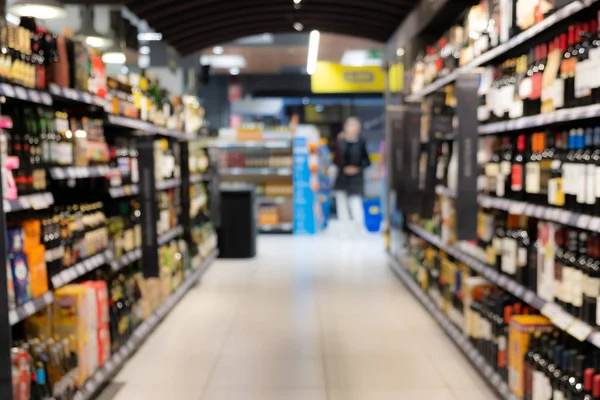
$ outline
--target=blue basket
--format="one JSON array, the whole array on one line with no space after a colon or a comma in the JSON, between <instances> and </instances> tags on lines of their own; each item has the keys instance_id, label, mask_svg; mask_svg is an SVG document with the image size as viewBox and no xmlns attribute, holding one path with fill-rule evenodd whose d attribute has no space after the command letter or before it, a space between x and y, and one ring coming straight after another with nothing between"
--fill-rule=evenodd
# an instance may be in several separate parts
<instances>
[{"instance_id":1,"label":"blue basket","mask_svg":"<svg viewBox=\"0 0 600 400\"><path fill-rule=\"evenodd\" d=\"M363 202L365 221L366 228L370 232L379 232L382 220L382 212L381 203L379 199L365 199Z\"/></svg>"}]
</instances>

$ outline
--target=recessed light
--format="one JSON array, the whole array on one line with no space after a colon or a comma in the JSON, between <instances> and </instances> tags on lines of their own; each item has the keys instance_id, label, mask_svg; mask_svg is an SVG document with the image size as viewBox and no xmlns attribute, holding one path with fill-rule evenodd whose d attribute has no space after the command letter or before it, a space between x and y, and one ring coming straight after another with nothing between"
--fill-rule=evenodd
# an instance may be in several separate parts
<instances>
[{"instance_id":1,"label":"recessed light","mask_svg":"<svg viewBox=\"0 0 600 400\"><path fill-rule=\"evenodd\" d=\"M213 49L213 53L217 55L219 55L223 54L224 50L225 49L221 46L215 46Z\"/></svg>"},{"instance_id":2,"label":"recessed light","mask_svg":"<svg viewBox=\"0 0 600 400\"><path fill-rule=\"evenodd\" d=\"M304 28L303 24L299 22L295 22L293 25L293 28L297 31L302 31Z\"/></svg>"},{"instance_id":3,"label":"recessed light","mask_svg":"<svg viewBox=\"0 0 600 400\"><path fill-rule=\"evenodd\" d=\"M139 53L145 55L151 54L150 53L150 47L148 46L141 46L139 49Z\"/></svg>"},{"instance_id":4,"label":"recessed light","mask_svg":"<svg viewBox=\"0 0 600 400\"><path fill-rule=\"evenodd\" d=\"M229 73L232 75L239 75L240 71L240 69L236 67L234 67L229 69Z\"/></svg>"},{"instance_id":5,"label":"recessed light","mask_svg":"<svg viewBox=\"0 0 600 400\"><path fill-rule=\"evenodd\" d=\"M398 48L396 52L397 56L401 57L402 56L406 53L405 52L403 48Z\"/></svg>"},{"instance_id":6,"label":"recessed light","mask_svg":"<svg viewBox=\"0 0 600 400\"><path fill-rule=\"evenodd\" d=\"M294 4L300 4L302 0L293 0Z\"/></svg>"}]
</instances>

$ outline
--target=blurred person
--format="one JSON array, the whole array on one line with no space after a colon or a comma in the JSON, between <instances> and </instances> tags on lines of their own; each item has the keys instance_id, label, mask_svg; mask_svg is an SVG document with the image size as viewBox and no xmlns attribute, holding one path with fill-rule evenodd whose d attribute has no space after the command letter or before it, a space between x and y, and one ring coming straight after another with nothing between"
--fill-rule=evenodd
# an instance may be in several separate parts
<instances>
[{"instance_id":1,"label":"blurred person","mask_svg":"<svg viewBox=\"0 0 600 400\"><path fill-rule=\"evenodd\" d=\"M344 124L344 130L338 135L338 145L337 162L338 172L335 184L335 196L338 220L341 222L348 222L353 221L355 226L360 233L365 231L363 202L362 198L364 194L364 170L370 166L370 162L365 140L360 136L362 125L361 121L355 117L349 117Z\"/></svg>"}]
</instances>

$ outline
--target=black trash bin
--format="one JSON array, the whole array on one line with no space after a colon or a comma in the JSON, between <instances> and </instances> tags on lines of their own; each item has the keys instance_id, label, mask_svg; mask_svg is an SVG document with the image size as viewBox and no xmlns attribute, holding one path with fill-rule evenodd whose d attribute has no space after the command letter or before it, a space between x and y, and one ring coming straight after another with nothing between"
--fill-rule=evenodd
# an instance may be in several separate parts
<instances>
[{"instance_id":1,"label":"black trash bin","mask_svg":"<svg viewBox=\"0 0 600 400\"><path fill-rule=\"evenodd\" d=\"M253 258L256 254L256 237L257 233L256 222L255 199L255 186L247 185L240 186L222 187L220 190L220 202L221 224L217 231L218 236L219 258Z\"/></svg>"}]
</instances>

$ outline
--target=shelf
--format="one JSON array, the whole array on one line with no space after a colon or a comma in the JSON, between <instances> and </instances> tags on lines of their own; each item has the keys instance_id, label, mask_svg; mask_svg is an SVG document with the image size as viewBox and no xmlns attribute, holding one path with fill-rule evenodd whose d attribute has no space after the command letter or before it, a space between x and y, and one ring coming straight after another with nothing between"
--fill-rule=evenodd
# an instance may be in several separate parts
<instances>
[{"instance_id":1,"label":"shelf","mask_svg":"<svg viewBox=\"0 0 600 400\"><path fill-rule=\"evenodd\" d=\"M163 245L183 234L183 226L179 226L174 229L158 237L158 243L159 245Z\"/></svg>"},{"instance_id":2,"label":"shelf","mask_svg":"<svg viewBox=\"0 0 600 400\"><path fill-rule=\"evenodd\" d=\"M5 213L15 212L27 210L37 210L46 209L54 204L54 198L52 193L47 192L19 196L16 200L11 200L3 199L3 208Z\"/></svg>"},{"instance_id":3,"label":"shelf","mask_svg":"<svg viewBox=\"0 0 600 400\"><path fill-rule=\"evenodd\" d=\"M478 203L485 208L492 208L507 211L513 214L522 215L545 220L600 233L600 217L568 211L558 207L553 207L533 204L526 202L480 194L478 197ZM452 198L456 198L456 192L439 185L436 188L436 194L446 196Z\"/></svg>"},{"instance_id":4,"label":"shelf","mask_svg":"<svg viewBox=\"0 0 600 400\"><path fill-rule=\"evenodd\" d=\"M174 188L182 186L181 185L181 179L177 178L173 178L175 179L170 179L157 182L155 186L156 186L156 190L160 191Z\"/></svg>"},{"instance_id":5,"label":"shelf","mask_svg":"<svg viewBox=\"0 0 600 400\"><path fill-rule=\"evenodd\" d=\"M176 138L176 139L187 140L191 137L182 132L157 126L152 123L128 117L110 114L107 116L108 124L119 127L131 129L140 131L141 134L156 134Z\"/></svg>"},{"instance_id":6,"label":"shelf","mask_svg":"<svg viewBox=\"0 0 600 400\"><path fill-rule=\"evenodd\" d=\"M139 194L139 186L136 184L131 184L133 185L129 185L118 187L110 187L109 189L109 193L111 198L120 198Z\"/></svg>"},{"instance_id":7,"label":"shelf","mask_svg":"<svg viewBox=\"0 0 600 400\"><path fill-rule=\"evenodd\" d=\"M199 183L203 181L207 181L211 179L211 175L210 174L205 172L206 173L198 173L190 175L189 179L189 183L191 184L195 184Z\"/></svg>"},{"instance_id":8,"label":"shelf","mask_svg":"<svg viewBox=\"0 0 600 400\"><path fill-rule=\"evenodd\" d=\"M211 255L206 258L202 263L166 301L153 312L151 316L136 329L126 344L125 344L101 367L91 376L80 391L74 397L75 400L91 400L101 388L105 386L125 363L128 359L140 346L149 336L158 325L164 318L183 297L196 283L215 260L218 254L215 250Z\"/></svg>"},{"instance_id":9,"label":"shelf","mask_svg":"<svg viewBox=\"0 0 600 400\"><path fill-rule=\"evenodd\" d=\"M478 195L478 201L481 206L487 208L493 208L507 211L513 214L522 214L527 216L554 222L596 232L600 232L600 217L592 216L569 211L556 207L542 206L520 201L483 195Z\"/></svg>"},{"instance_id":10,"label":"shelf","mask_svg":"<svg viewBox=\"0 0 600 400\"><path fill-rule=\"evenodd\" d=\"M90 105L98 106L104 108L111 102L104 98L99 97L90 93L70 88L64 88L52 83L51 82L48 86L50 94L58 100L67 100Z\"/></svg>"},{"instance_id":11,"label":"shelf","mask_svg":"<svg viewBox=\"0 0 600 400\"><path fill-rule=\"evenodd\" d=\"M54 289L57 289L68 284L73 281L81 277L95 269L109 262L113 259L113 254L109 249L103 252L90 257L70 267L63 270L58 274L52 277L51 280Z\"/></svg>"},{"instance_id":12,"label":"shelf","mask_svg":"<svg viewBox=\"0 0 600 400\"><path fill-rule=\"evenodd\" d=\"M249 167L247 168L224 168L219 170L222 175L228 175L237 176L235 175L244 176L262 175L269 176L292 176L292 168L253 168Z\"/></svg>"},{"instance_id":13,"label":"shelf","mask_svg":"<svg viewBox=\"0 0 600 400\"><path fill-rule=\"evenodd\" d=\"M228 142L216 142L210 146L223 149L265 149L263 148L272 149L292 149L292 145L291 141L287 140L274 140L270 141L250 141Z\"/></svg>"},{"instance_id":14,"label":"shelf","mask_svg":"<svg viewBox=\"0 0 600 400\"><path fill-rule=\"evenodd\" d=\"M38 298L32 300L28 302L21 306L19 306L14 309L9 311L9 322L11 326L14 325L50 305L54 302L54 297L52 292L47 292L42 296Z\"/></svg>"},{"instance_id":15,"label":"shelf","mask_svg":"<svg viewBox=\"0 0 600 400\"><path fill-rule=\"evenodd\" d=\"M137 261L142 258L142 252L141 247L128 252L121 256L119 259L115 259L110 262L111 268L114 273Z\"/></svg>"},{"instance_id":16,"label":"shelf","mask_svg":"<svg viewBox=\"0 0 600 400\"><path fill-rule=\"evenodd\" d=\"M438 79L420 91L411 95L407 96L406 101L417 101L453 82L461 74L471 72L476 68L486 64L521 45L535 36L556 25L575 14L584 8L598 1L599 0L585 0L583 1L575 1L561 8L544 20L500 45L492 49L477 57L467 64L454 70L453 72L442 78Z\"/></svg>"},{"instance_id":17,"label":"shelf","mask_svg":"<svg viewBox=\"0 0 600 400\"><path fill-rule=\"evenodd\" d=\"M462 351L477 370L502 399L509 400L513 400L513 396L506 382L503 381L501 377L469 341L467 337L451 322L435 304L433 300L425 294L408 273L393 256L389 255L390 266L400 279L429 312L458 348Z\"/></svg>"},{"instance_id":18,"label":"shelf","mask_svg":"<svg viewBox=\"0 0 600 400\"><path fill-rule=\"evenodd\" d=\"M284 204L293 200L292 197L277 196L275 197L261 196L263 197L258 197L258 202L261 203L267 203Z\"/></svg>"},{"instance_id":19,"label":"shelf","mask_svg":"<svg viewBox=\"0 0 600 400\"><path fill-rule=\"evenodd\" d=\"M554 325L566 332L580 341L587 340L595 346L600 348L600 331L592 327L568 313L558 305L540 298L537 294L497 271L469 254L469 248L475 247L466 243L459 246L453 246L443 243L439 237L414 224L408 224L409 230L436 247L447 252L451 256L468 266L482 275L489 281L501 287L538 310L544 315L550 319Z\"/></svg>"},{"instance_id":20,"label":"shelf","mask_svg":"<svg viewBox=\"0 0 600 400\"><path fill-rule=\"evenodd\" d=\"M541 127L556 123L567 122L595 118L600 114L600 104L594 104L592 105L572 108L562 109L553 112L504 121L479 125L478 132L481 135L504 133L510 131L515 131L524 129Z\"/></svg>"},{"instance_id":21,"label":"shelf","mask_svg":"<svg viewBox=\"0 0 600 400\"><path fill-rule=\"evenodd\" d=\"M110 167L106 165L100 165L98 166L78 167L74 166L64 167L52 167L49 169L50 173L52 179L56 180L79 179L92 178L105 177L110 171Z\"/></svg>"},{"instance_id":22,"label":"shelf","mask_svg":"<svg viewBox=\"0 0 600 400\"><path fill-rule=\"evenodd\" d=\"M281 224L269 225L260 225L259 224L258 229L260 233L292 233L293 231L293 224L291 223L279 223Z\"/></svg>"},{"instance_id":23,"label":"shelf","mask_svg":"<svg viewBox=\"0 0 600 400\"><path fill-rule=\"evenodd\" d=\"M0 83L0 95L10 98L26 101L47 106L49 106L53 104L52 98L49 93L35 89L27 89L21 86L7 83Z\"/></svg>"}]
</instances>

